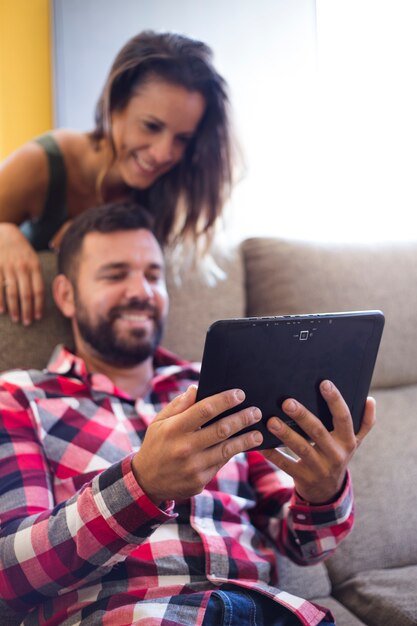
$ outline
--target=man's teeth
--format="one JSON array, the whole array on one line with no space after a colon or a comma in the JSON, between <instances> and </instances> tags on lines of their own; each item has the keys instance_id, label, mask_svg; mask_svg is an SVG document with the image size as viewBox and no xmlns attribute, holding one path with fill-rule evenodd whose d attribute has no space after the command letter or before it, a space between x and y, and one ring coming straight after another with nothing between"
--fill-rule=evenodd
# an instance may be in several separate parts
<instances>
[{"instance_id":1,"label":"man's teeth","mask_svg":"<svg viewBox=\"0 0 417 626\"><path fill-rule=\"evenodd\" d=\"M129 314L125 313L121 315L122 319L123 319L131 321L147 321L149 318L149 316L144 314Z\"/></svg>"}]
</instances>

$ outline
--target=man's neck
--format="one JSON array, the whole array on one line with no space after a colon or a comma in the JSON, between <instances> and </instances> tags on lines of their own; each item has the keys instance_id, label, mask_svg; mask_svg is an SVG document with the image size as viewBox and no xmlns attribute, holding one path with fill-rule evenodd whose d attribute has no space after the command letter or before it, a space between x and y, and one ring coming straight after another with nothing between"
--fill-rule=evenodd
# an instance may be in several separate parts
<instances>
[{"instance_id":1,"label":"man's neck","mask_svg":"<svg viewBox=\"0 0 417 626\"><path fill-rule=\"evenodd\" d=\"M130 367L122 367L111 364L101 359L98 355L87 353L82 348L77 350L77 356L83 359L89 372L103 374L109 378L113 383L117 387L135 399L143 397L147 394L151 387L151 383L154 375L153 362L153 358L151 357L136 366Z\"/></svg>"}]
</instances>

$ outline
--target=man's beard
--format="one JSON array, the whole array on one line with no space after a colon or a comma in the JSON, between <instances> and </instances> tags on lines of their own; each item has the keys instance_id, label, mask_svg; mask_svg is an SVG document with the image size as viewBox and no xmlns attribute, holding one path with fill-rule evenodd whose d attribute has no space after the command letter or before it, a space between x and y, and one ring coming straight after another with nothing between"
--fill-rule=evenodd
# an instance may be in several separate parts
<instances>
[{"instance_id":1,"label":"man's beard","mask_svg":"<svg viewBox=\"0 0 417 626\"><path fill-rule=\"evenodd\" d=\"M76 296L76 318L79 332L83 340L88 343L103 360L114 365L124 367L135 367L153 355L161 339L164 326L156 307L137 299L132 299L128 304L111 308L106 317L99 318L96 323L92 323L84 306ZM155 331L149 337L144 329L133 329L123 337L117 335L114 326L116 320L125 312L132 314L139 312L149 313L155 322Z\"/></svg>"}]
</instances>

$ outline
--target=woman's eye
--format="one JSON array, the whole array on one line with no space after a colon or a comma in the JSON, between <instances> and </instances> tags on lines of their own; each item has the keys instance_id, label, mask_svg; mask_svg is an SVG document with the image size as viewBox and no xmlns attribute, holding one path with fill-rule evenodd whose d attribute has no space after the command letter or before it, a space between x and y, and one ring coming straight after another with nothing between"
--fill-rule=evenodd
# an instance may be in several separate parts
<instances>
[{"instance_id":1,"label":"woman's eye","mask_svg":"<svg viewBox=\"0 0 417 626\"><path fill-rule=\"evenodd\" d=\"M191 139L191 137L189 136L178 136L177 139L181 144L186 146L187 145L190 143Z\"/></svg>"},{"instance_id":2,"label":"woman's eye","mask_svg":"<svg viewBox=\"0 0 417 626\"><path fill-rule=\"evenodd\" d=\"M156 123L152 122L145 122L144 125L147 130L151 132L157 132L160 130L160 126Z\"/></svg>"}]
</instances>

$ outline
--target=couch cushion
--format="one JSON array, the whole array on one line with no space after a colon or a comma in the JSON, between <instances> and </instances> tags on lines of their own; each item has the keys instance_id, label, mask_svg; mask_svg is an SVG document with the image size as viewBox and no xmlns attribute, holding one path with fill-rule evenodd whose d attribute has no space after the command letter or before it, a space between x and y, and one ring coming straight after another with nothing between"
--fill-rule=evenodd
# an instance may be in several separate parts
<instances>
[{"instance_id":1,"label":"couch cushion","mask_svg":"<svg viewBox=\"0 0 417 626\"><path fill-rule=\"evenodd\" d=\"M56 257L52 252L44 252L40 255L46 288L45 306L43 319L33 323L28 327L24 327L19 323L12 323L7 315L0 315L0 371L17 367L41 369L45 366L55 345L61 342L71 347L72 341L72 336L70 324L60 313L53 302L50 287L52 279L56 272Z\"/></svg>"},{"instance_id":2,"label":"couch cushion","mask_svg":"<svg viewBox=\"0 0 417 626\"><path fill-rule=\"evenodd\" d=\"M369 626L415 626L417 622L417 565L396 569L373 570L359 573L339 587L334 590L336 597Z\"/></svg>"},{"instance_id":3,"label":"couch cushion","mask_svg":"<svg viewBox=\"0 0 417 626\"><path fill-rule=\"evenodd\" d=\"M416 517L413 505L417 482L417 438L415 434L416 423L417 385L391 390L378 390L373 393L377 403L377 423L350 463L355 497L356 521L352 532L341 544L335 554L326 562L333 585L338 585L362 571L388 568L403 567L417 563Z\"/></svg>"},{"instance_id":4,"label":"couch cushion","mask_svg":"<svg viewBox=\"0 0 417 626\"><path fill-rule=\"evenodd\" d=\"M334 598L330 596L320 597L311 598L313 602L329 609L332 613L336 621L337 626L366 626L364 622L357 617L346 608L338 601Z\"/></svg>"},{"instance_id":5,"label":"couch cushion","mask_svg":"<svg viewBox=\"0 0 417 626\"><path fill-rule=\"evenodd\" d=\"M279 587L292 594L306 599L310 599L314 597L323 597L329 595L331 590L331 585L326 567L322 562L311 566L298 566L292 562L285 556L278 554Z\"/></svg>"},{"instance_id":6,"label":"couch cushion","mask_svg":"<svg viewBox=\"0 0 417 626\"><path fill-rule=\"evenodd\" d=\"M352 245L332 244L283 240L270 238L254 238L244 241L242 246L246 271L248 315L273 315L351 310L382 309L386 317L386 324L373 381L374 386L389 386L417 382L417 342L410 340L410 331L417 325L417 242Z\"/></svg>"}]
</instances>

